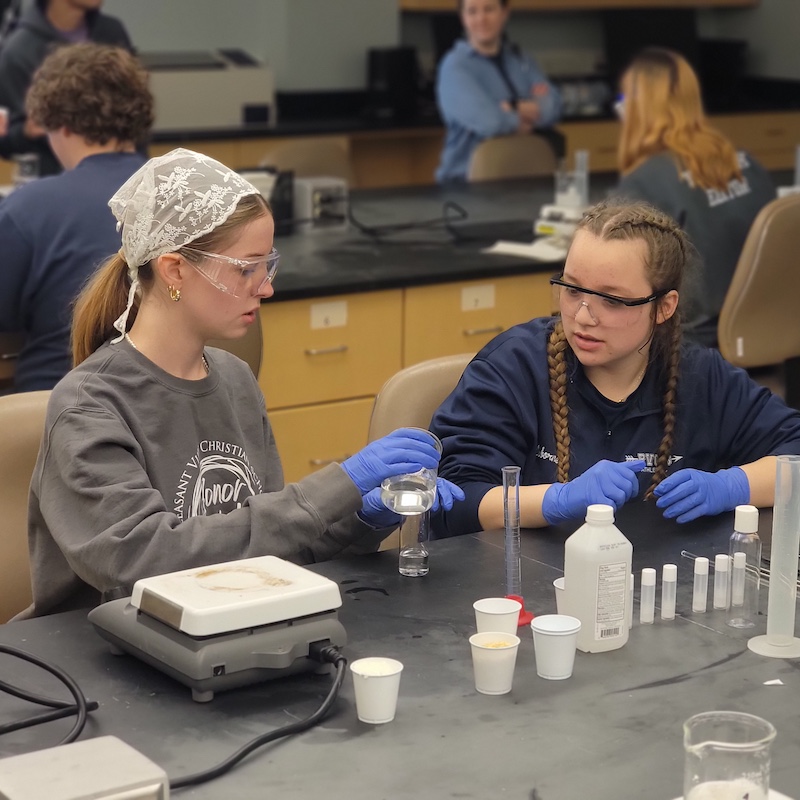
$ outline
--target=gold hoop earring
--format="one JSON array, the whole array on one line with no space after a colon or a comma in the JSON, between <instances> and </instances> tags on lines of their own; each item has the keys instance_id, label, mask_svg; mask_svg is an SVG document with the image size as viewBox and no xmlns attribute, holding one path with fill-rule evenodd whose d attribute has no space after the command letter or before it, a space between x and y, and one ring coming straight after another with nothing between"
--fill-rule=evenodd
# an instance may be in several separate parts
<instances>
[{"instance_id":1,"label":"gold hoop earring","mask_svg":"<svg viewBox=\"0 0 800 800\"><path fill-rule=\"evenodd\" d=\"M175 302L179 302L181 298L181 289L177 288L172 285L168 287L170 298Z\"/></svg>"}]
</instances>

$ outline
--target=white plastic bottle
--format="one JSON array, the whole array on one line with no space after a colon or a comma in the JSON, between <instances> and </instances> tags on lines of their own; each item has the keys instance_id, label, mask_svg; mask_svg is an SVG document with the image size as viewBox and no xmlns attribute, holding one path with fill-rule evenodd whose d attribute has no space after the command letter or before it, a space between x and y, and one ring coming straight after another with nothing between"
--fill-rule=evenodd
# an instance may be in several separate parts
<instances>
[{"instance_id":1,"label":"white plastic bottle","mask_svg":"<svg viewBox=\"0 0 800 800\"><path fill-rule=\"evenodd\" d=\"M628 640L629 591L628 586L632 563L632 543L614 526L614 508L608 505L594 504L587 507L586 522L565 541L565 590L569 592L571 611L581 622L581 629L578 635L577 648L583 652L602 652L622 647Z\"/></svg>"}]
</instances>

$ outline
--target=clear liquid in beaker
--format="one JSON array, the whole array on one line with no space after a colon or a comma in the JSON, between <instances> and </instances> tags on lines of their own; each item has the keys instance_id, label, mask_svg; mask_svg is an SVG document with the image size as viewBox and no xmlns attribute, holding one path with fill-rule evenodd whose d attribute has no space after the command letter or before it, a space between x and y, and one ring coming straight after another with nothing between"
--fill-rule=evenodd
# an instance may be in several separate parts
<instances>
[{"instance_id":1,"label":"clear liquid in beaker","mask_svg":"<svg viewBox=\"0 0 800 800\"><path fill-rule=\"evenodd\" d=\"M381 499L385 506L396 513L402 515L420 514L431 509L434 502L436 487L435 478L431 480L421 475L403 475L385 479L381 486Z\"/></svg>"}]
</instances>

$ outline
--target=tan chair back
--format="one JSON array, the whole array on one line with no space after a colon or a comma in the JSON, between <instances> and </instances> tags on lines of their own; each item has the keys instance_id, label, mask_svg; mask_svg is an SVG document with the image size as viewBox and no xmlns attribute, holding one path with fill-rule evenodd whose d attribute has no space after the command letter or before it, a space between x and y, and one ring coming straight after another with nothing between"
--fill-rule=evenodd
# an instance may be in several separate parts
<instances>
[{"instance_id":1,"label":"tan chair back","mask_svg":"<svg viewBox=\"0 0 800 800\"><path fill-rule=\"evenodd\" d=\"M475 354L458 354L429 360L404 368L390 378L380 390L375 400L368 430L368 441L373 441L398 428L407 426L427 428L435 411L456 386L465 368ZM381 551L399 547L399 537L396 530L381 543Z\"/></svg>"},{"instance_id":2,"label":"tan chair back","mask_svg":"<svg viewBox=\"0 0 800 800\"><path fill-rule=\"evenodd\" d=\"M25 342L26 336L23 332L0 332L0 390L8 389L12 387L17 357Z\"/></svg>"},{"instance_id":3,"label":"tan chair back","mask_svg":"<svg viewBox=\"0 0 800 800\"><path fill-rule=\"evenodd\" d=\"M779 364L800 355L800 323L796 298L798 259L800 255L800 195L792 195L772 201L762 209L751 226L722 307L718 324L719 349L726 360L737 366L745 368Z\"/></svg>"},{"instance_id":4,"label":"tan chair back","mask_svg":"<svg viewBox=\"0 0 800 800\"><path fill-rule=\"evenodd\" d=\"M208 345L228 351L239 357L249 365L257 379L259 375L263 348L263 338L260 314L256 314L256 321L249 327L245 336L239 339L218 339L209 341Z\"/></svg>"},{"instance_id":5,"label":"tan chair back","mask_svg":"<svg viewBox=\"0 0 800 800\"><path fill-rule=\"evenodd\" d=\"M45 424L46 412L50 391L38 391L0 396L0 506L2 513L0 544L0 624L30 605L32 599L27 529L29 487Z\"/></svg>"},{"instance_id":6,"label":"tan chair back","mask_svg":"<svg viewBox=\"0 0 800 800\"><path fill-rule=\"evenodd\" d=\"M545 138L532 134L518 134L484 140L474 151L469 165L468 178L470 182L496 179L534 177L554 175L557 167L557 160L551 144Z\"/></svg>"},{"instance_id":7,"label":"tan chair back","mask_svg":"<svg viewBox=\"0 0 800 800\"><path fill-rule=\"evenodd\" d=\"M309 139L302 139L287 141L270 148L261 161L261 166L273 166L283 171L292 171L296 177L337 177L346 180L350 185L354 182L348 142L342 137L320 137Z\"/></svg>"}]
</instances>

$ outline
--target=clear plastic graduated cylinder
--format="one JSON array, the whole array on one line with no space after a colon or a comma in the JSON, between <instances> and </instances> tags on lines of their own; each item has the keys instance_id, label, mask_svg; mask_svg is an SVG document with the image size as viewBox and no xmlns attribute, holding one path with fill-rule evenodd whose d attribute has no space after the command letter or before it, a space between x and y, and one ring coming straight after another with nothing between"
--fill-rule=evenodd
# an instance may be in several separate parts
<instances>
[{"instance_id":1,"label":"clear plastic graduated cylinder","mask_svg":"<svg viewBox=\"0 0 800 800\"><path fill-rule=\"evenodd\" d=\"M578 635L577 648L583 652L604 652L622 647L628 640L629 631L627 621L629 598L628 585L632 562L632 544L614 524L614 508L608 505L597 504L587 507L586 522L565 541L565 590L570 599L570 613L581 621L581 630Z\"/></svg>"}]
</instances>

